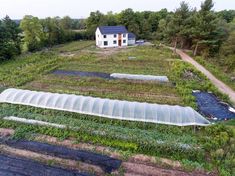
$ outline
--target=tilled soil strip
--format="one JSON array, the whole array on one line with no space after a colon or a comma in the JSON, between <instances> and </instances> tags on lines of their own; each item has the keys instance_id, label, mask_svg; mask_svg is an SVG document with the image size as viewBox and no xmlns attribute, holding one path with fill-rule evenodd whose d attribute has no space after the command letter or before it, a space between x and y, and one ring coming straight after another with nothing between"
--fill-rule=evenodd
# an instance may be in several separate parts
<instances>
[{"instance_id":1,"label":"tilled soil strip","mask_svg":"<svg viewBox=\"0 0 235 176\"><path fill-rule=\"evenodd\" d=\"M84 162L87 163L97 166L101 167L106 173L110 173L115 170L119 169L120 166L122 161L117 159L115 159L105 155L98 154L91 152L82 150L78 150L72 149L62 146L53 145L34 141L16 140L1 140L2 143L14 148L27 150L39 153L53 156L61 158Z\"/></svg>"},{"instance_id":2,"label":"tilled soil strip","mask_svg":"<svg viewBox=\"0 0 235 176\"><path fill-rule=\"evenodd\" d=\"M78 71L74 71L60 70L56 70L51 73L57 75L73 76L88 77L97 77L107 79L115 79L111 77L110 74L106 73L98 72L90 72Z\"/></svg>"},{"instance_id":3,"label":"tilled soil strip","mask_svg":"<svg viewBox=\"0 0 235 176\"><path fill-rule=\"evenodd\" d=\"M207 176L207 174L196 173L194 172L191 173L177 170L171 169L166 169L158 167L149 166L144 164L135 163L127 162L123 162L123 169L124 167L126 172L125 176Z\"/></svg>"},{"instance_id":4,"label":"tilled soil strip","mask_svg":"<svg viewBox=\"0 0 235 176\"><path fill-rule=\"evenodd\" d=\"M128 161L122 162L121 166L124 170L125 176L153 176L157 175L166 176L178 175L189 176L204 176L202 175L209 176L217 176L217 174L215 173L206 173L205 171L201 171L185 172L182 168L180 162L171 160L170 159L160 158L153 157L145 155L134 155L130 157L129 157ZM101 153L105 153L105 154L115 158L123 159L123 156L118 152L112 150L108 147L92 145L93 144L83 143L75 143L75 140L71 139L67 139L62 141L54 137L43 135L36 135L35 140L43 142L51 143L51 144L64 146L75 149L80 149L98 152ZM8 129L1 129L0 127L0 135L3 135L8 136L14 134L14 130ZM116 171L112 174L120 175L118 171ZM155 170L155 175L151 175L153 171L151 170ZM97 169L94 173L100 173Z\"/></svg>"},{"instance_id":5,"label":"tilled soil strip","mask_svg":"<svg viewBox=\"0 0 235 176\"><path fill-rule=\"evenodd\" d=\"M7 154L12 156L16 156L30 159L41 162L46 164L50 163L50 165L57 166L71 170L76 170L88 173L94 173L98 176L100 175L100 176L105 174L103 170L100 167L85 163L72 160L64 159L63 159L56 157L51 156L38 153L25 150L17 149L4 145L0 145L1 154L2 153Z\"/></svg>"},{"instance_id":6,"label":"tilled soil strip","mask_svg":"<svg viewBox=\"0 0 235 176\"><path fill-rule=\"evenodd\" d=\"M33 160L20 157L12 156L10 155L0 154L0 175L3 176L29 176L33 175L34 176L52 176L50 175L57 176L89 176L89 174L83 173L79 173L81 172L66 169L58 168L60 167L49 166Z\"/></svg>"}]
</instances>

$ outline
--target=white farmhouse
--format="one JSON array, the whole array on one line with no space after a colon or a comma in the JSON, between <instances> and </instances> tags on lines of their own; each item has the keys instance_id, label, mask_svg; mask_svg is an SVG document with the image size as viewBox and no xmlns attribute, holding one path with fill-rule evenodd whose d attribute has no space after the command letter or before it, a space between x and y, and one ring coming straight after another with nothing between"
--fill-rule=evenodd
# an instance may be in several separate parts
<instances>
[{"instance_id":1,"label":"white farmhouse","mask_svg":"<svg viewBox=\"0 0 235 176\"><path fill-rule=\"evenodd\" d=\"M123 47L128 45L128 33L127 29L123 26L100 26L102 27L98 27L96 31L96 46L101 47L99 48L117 47Z\"/></svg>"}]
</instances>

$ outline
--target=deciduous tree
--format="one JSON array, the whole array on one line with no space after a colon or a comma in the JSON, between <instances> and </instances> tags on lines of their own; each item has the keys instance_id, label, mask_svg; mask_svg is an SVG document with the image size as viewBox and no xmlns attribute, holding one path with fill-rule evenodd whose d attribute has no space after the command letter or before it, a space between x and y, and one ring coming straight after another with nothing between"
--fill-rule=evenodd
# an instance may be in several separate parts
<instances>
[{"instance_id":1,"label":"deciduous tree","mask_svg":"<svg viewBox=\"0 0 235 176\"><path fill-rule=\"evenodd\" d=\"M40 21L37 17L29 16L29 15L24 17L20 24L20 28L23 30L24 42L26 46L29 51L34 51L40 49L44 44L46 38L45 34L43 30L43 27Z\"/></svg>"}]
</instances>

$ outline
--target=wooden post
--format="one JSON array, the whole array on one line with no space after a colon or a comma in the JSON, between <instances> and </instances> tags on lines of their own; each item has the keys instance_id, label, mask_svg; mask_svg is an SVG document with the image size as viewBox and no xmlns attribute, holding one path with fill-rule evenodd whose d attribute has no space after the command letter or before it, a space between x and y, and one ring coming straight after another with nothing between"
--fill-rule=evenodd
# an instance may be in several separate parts
<instances>
[{"instance_id":1,"label":"wooden post","mask_svg":"<svg viewBox=\"0 0 235 176\"><path fill-rule=\"evenodd\" d=\"M181 43L181 49L183 49L184 45L184 39Z\"/></svg>"},{"instance_id":2,"label":"wooden post","mask_svg":"<svg viewBox=\"0 0 235 176\"><path fill-rule=\"evenodd\" d=\"M194 51L193 55L196 56L197 54L198 47L199 43L199 41L197 41L196 46L194 50Z\"/></svg>"},{"instance_id":3,"label":"wooden post","mask_svg":"<svg viewBox=\"0 0 235 176\"><path fill-rule=\"evenodd\" d=\"M178 41L177 42L177 37L175 41L174 51L176 54L176 49Z\"/></svg>"}]
</instances>

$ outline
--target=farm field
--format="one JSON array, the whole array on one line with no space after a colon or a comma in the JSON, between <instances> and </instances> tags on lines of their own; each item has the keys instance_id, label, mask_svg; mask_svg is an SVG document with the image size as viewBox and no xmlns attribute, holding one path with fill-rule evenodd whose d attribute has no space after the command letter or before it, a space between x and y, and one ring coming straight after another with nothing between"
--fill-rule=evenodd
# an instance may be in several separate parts
<instances>
[{"instance_id":1,"label":"farm field","mask_svg":"<svg viewBox=\"0 0 235 176\"><path fill-rule=\"evenodd\" d=\"M223 100L227 100L227 97L219 93L209 81L199 72L192 66L182 61L169 50L161 47L143 46L109 50L111 49L107 49L103 50L95 48L91 41L78 41L52 48L52 50L25 55L6 62L2 63L0 69L0 80L1 90L10 87L42 91L73 94L115 99L144 102L175 105L190 106L196 109L195 99L192 95L192 90L201 90L212 91ZM14 133L13 137L17 139L37 140L37 135L45 135L57 138L61 140L70 139L75 143L84 143L98 147L102 146L111 151L108 155L116 156L112 153L118 153L123 161L132 161L131 158L137 154L142 154L158 158L166 158L180 163L180 167L175 170L183 171L186 176L192 171L202 175L218 175L218 170L221 172L233 172L234 163L230 162L234 156L234 148L229 147L234 144L234 129L221 124L209 127L191 128L193 127L180 127L160 125L148 123L111 120L93 116L79 114L53 110L48 110L18 105L0 104L0 128L14 129ZM153 75L168 76L170 83L159 83L124 80L107 80L109 79L57 75L53 74L53 70L86 71L94 72L115 73L148 74ZM38 120L67 126L66 129L60 129L53 127L48 127L4 120L3 117L14 116L22 118ZM128 168L125 162L115 175L123 175ZM164 166L164 164L160 166L165 169L170 168L174 170L174 166L170 165ZM146 166L154 165L141 161ZM219 162L215 162L220 158Z\"/></svg>"},{"instance_id":2,"label":"farm field","mask_svg":"<svg viewBox=\"0 0 235 176\"><path fill-rule=\"evenodd\" d=\"M147 102L163 104L177 104L182 105L184 104L182 99L172 83L167 84L157 83L156 84L145 82L136 82L124 80L111 80L85 77L79 78L75 76L61 76L50 74L49 74L25 85L24 88L28 89L37 90L49 91L63 93L70 93L94 96L106 98L118 99L125 100ZM138 49L132 48L121 50L122 51L110 55L110 53L101 55L100 52L96 53L88 51L83 51L79 54L69 58L63 58L67 60L58 68L59 70L82 71L114 73L150 74L157 75L165 75L170 76L170 70L167 68L171 67L172 60L179 60L175 57L171 58L172 57L170 52L152 49L143 47ZM135 60L129 60L128 56L137 56ZM154 57L157 54L159 58Z\"/></svg>"}]
</instances>

